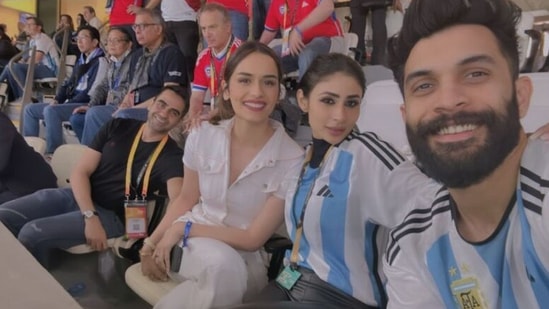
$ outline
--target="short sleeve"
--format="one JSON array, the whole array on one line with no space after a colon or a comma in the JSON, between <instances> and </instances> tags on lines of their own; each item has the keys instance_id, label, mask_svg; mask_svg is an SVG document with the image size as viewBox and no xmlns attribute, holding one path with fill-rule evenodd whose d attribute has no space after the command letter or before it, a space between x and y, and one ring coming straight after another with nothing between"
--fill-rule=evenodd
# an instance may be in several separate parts
<instances>
[{"instance_id":1,"label":"short sleeve","mask_svg":"<svg viewBox=\"0 0 549 309\"><path fill-rule=\"evenodd\" d=\"M162 63L160 67L164 73L163 80L163 84L168 83L175 83L186 87L188 86L187 73L186 67L183 56L177 47L173 46L165 48L164 54L158 56L159 60L161 59Z\"/></svg>"},{"instance_id":2,"label":"short sleeve","mask_svg":"<svg viewBox=\"0 0 549 309\"><path fill-rule=\"evenodd\" d=\"M102 153L104 145L106 144L113 132L121 121L121 119L113 119L108 122L102 126L89 146L90 148Z\"/></svg>"},{"instance_id":3,"label":"short sleeve","mask_svg":"<svg viewBox=\"0 0 549 309\"><path fill-rule=\"evenodd\" d=\"M276 31L281 28L280 24L281 24L278 17L279 14L278 9L279 5L279 1L274 0L271 4L269 8L265 22L265 29L271 31Z\"/></svg>"},{"instance_id":4,"label":"short sleeve","mask_svg":"<svg viewBox=\"0 0 549 309\"><path fill-rule=\"evenodd\" d=\"M161 173L162 181L165 182L173 178L183 177L183 166L181 158L183 153L173 140L170 140L169 145L164 149L162 157L161 156L157 162L163 161Z\"/></svg>"},{"instance_id":5,"label":"short sleeve","mask_svg":"<svg viewBox=\"0 0 549 309\"><path fill-rule=\"evenodd\" d=\"M198 162L196 157L196 153L199 136L199 129L193 129L188 136L185 143L185 148L183 156L183 164L187 167L195 171L199 170L198 169Z\"/></svg>"},{"instance_id":6,"label":"short sleeve","mask_svg":"<svg viewBox=\"0 0 549 309\"><path fill-rule=\"evenodd\" d=\"M207 60L208 57L207 50L204 50L199 56L196 63L194 71L194 77L192 85L192 91L206 91L209 86L209 79L206 73L206 66L208 65Z\"/></svg>"}]
</instances>

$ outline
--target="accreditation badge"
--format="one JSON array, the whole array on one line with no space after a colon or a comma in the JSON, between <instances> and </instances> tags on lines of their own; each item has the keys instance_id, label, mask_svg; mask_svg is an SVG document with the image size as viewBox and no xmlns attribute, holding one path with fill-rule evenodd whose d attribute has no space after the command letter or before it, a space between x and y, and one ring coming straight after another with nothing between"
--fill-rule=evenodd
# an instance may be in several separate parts
<instances>
[{"instance_id":1,"label":"accreditation badge","mask_svg":"<svg viewBox=\"0 0 549 309\"><path fill-rule=\"evenodd\" d=\"M142 238L147 237L147 201L142 199L136 199L134 200L125 200L124 205L125 210L126 230L126 236L131 239Z\"/></svg>"},{"instance_id":2,"label":"accreditation badge","mask_svg":"<svg viewBox=\"0 0 549 309\"><path fill-rule=\"evenodd\" d=\"M282 272L277 276L276 281L276 282L287 290L291 290L301 276L302 274L298 271L291 268L293 267L287 266L286 266Z\"/></svg>"},{"instance_id":3,"label":"accreditation badge","mask_svg":"<svg viewBox=\"0 0 549 309\"><path fill-rule=\"evenodd\" d=\"M452 293L456 301L461 309L483 309L488 308L483 298L477 279L474 277L468 277L451 282L451 287Z\"/></svg>"},{"instance_id":4,"label":"accreditation badge","mask_svg":"<svg viewBox=\"0 0 549 309\"><path fill-rule=\"evenodd\" d=\"M289 36L292 29L291 26L283 31L282 41L281 56L282 57L286 57L284 56L290 55L289 40Z\"/></svg>"}]
</instances>

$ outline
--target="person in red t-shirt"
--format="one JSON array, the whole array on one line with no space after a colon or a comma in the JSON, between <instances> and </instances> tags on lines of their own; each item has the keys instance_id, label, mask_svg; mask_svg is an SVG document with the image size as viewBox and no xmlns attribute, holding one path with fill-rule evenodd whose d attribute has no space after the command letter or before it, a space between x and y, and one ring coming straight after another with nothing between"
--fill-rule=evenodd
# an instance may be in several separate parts
<instances>
[{"instance_id":1,"label":"person in red t-shirt","mask_svg":"<svg viewBox=\"0 0 549 309\"><path fill-rule=\"evenodd\" d=\"M201 118L208 119L210 115L202 115L205 95L205 92L209 89L212 100L210 106L218 94L218 86L222 76L223 67L226 61L243 42L232 34L231 23L228 10L222 5L215 3L208 3L199 10L198 17L199 23L204 39L208 42L208 47L199 54L194 71L194 79L192 85L192 91L190 101L190 106L188 127L192 127L198 124ZM213 110L213 105L209 107ZM205 113L210 110L204 110Z\"/></svg>"},{"instance_id":2,"label":"person in red t-shirt","mask_svg":"<svg viewBox=\"0 0 549 309\"><path fill-rule=\"evenodd\" d=\"M266 20L264 30L259 41L265 44L269 44L276 37L276 33L280 28L283 38L283 44L274 47L275 52L281 56L283 69L285 73L298 70L300 79L312 61L317 55L329 53L331 45L331 37L342 36L342 31L341 26L335 15L335 10L333 1L323 0L297 0L293 1L283 0L273 0L269 9Z\"/></svg>"},{"instance_id":3,"label":"person in red t-shirt","mask_svg":"<svg viewBox=\"0 0 549 309\"><path fill-rule=\"evenodd\" d=\"M135 37L135 34L131 27L135 21L135 15L132 9L134 7L143 7L143 0L112 0L107 2L106 8L109 12L109 23L111 27L124 28L127 32L131 34L132 38L133 46L135 48L140 47Z\"/></svg>"}]
</instances>

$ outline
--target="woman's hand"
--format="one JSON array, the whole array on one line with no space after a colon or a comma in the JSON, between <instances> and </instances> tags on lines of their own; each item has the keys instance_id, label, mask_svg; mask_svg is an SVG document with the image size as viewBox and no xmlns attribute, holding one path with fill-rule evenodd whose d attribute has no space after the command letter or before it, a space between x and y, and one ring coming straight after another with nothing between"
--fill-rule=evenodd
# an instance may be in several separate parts
<instances>
[{"instance_id":1,"label":"woman's hand","mask_svg":"<svg viewBox=\"0 0 549 309\"><path fill-rule=\"evenodd\" d=\"M153 256L154 252L153 250L146 246L144 246L140 252L141 264L141 268L143 275L147 276L150 280L155 281L168 281L167 271L166 269L155 263Z\"/></svg>"},{"instance_id":2,"label":"woman's hand","mask_svg":"<svg viewBox=\"0 0 549 309\"><path fill-rule=\"evenodd\" d=\"M153 257L156 264L160 267L166 270L166 274L170 267L170 254L171 250L182 238L183 232L180 226L180 223L176 223L169 228L165 233L161 240L156 246Z\"/></svg>"}]
</instances>

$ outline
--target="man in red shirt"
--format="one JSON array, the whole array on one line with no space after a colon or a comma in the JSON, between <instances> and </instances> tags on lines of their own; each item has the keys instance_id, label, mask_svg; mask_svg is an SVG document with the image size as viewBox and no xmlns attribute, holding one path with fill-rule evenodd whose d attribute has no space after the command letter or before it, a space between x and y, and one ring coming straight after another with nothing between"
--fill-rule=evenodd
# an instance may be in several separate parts
<instances>
[{"instance_id":1,"label":"man in red shirt","mask_svg":"<svg viewBox=\"0 0 549 309\"><path fill-rule=\"evenodd\" d=\"M275 52L281 56L283 69L285 73L298 70L300 79L312 61L317 55L329 53L331 45L331 37L343 36L341 26L335 15L335 10L333 1L324 0L298 0L294 1L282 0L273 0L269 9L266 20L264 30L259 41L265 44L269 44L276 37L276 33L280 28L283 38L283 44L274 47Z\"/></svg>"},{"instance_id":2,"label":"man in red shirt","mask_svg":"<svg viewBox=\"0 0 549 309\"><path fill-rule=\"evenodd\" d=\"M206 3L217 3L223 5L228 11L228 12L232 26L232 32L234 36L244 41L248 40L249 32L249 2L252 0L207 0Z\"/></svg>"},{"instance_id":3,"label":"man in red shirt","mask_svg":"<svg viewBox=\"0 0 549 309\"><path fill-rule=\"evenodd\" d=\"M192 92L190 100L190 116L191 124L196 124L200 119L203 109L205 93L209 88L211 97L210 105L213 105L214 101L218 94L218 87L222 77L222 73L224 64L227 60L242 43L242 41L232 35L232 29L229 14L226 8L220 4L212 3L208 3L200 9L198 17L200 28L204 38L208 42L208 47L199 54L194 71L194 79L192 85ZM209 118L206 114L201 118Z\"/></svg>"}]
</instances>

